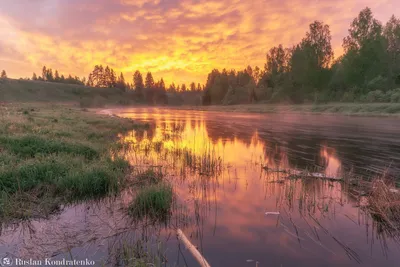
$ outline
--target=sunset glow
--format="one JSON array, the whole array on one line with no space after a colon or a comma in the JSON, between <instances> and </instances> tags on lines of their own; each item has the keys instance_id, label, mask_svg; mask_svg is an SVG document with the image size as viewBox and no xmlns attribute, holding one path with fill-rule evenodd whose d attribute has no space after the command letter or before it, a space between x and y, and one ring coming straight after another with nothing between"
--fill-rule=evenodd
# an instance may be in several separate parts
<instances>
[{"instance_id":1,"label":"sunset glow","mask_svg":"<svg viewBox=\"0 0 400 267\"><path fill-rule=\"evenodd\" d=\"M342 53L341 44L351 22L365 6L369 6L377 19L385 23L392 14L399 14L400 8L396 0L313 1L299 0L268 1L262 0L247 1L231 0L206 1L202 0L90 0L86 1L70 0L21 0L15 1L3 0L0 4L0 67L6 69L10 78L31 77L33 72L39 73L43 65L82 77L87 76L95 64L108 65L119 72L123 72L129 81L137 68L143 72L151 71L156 78L163 77L166 82L184 83L197 82L204 83L207 75L213 68L229 68L241 69L248 65L264 67L265 53L273 46L281 43L285 46L290 46L300 41L312 21L321 20L330 25L336 57Z\"/></svg>"}]
</instances>

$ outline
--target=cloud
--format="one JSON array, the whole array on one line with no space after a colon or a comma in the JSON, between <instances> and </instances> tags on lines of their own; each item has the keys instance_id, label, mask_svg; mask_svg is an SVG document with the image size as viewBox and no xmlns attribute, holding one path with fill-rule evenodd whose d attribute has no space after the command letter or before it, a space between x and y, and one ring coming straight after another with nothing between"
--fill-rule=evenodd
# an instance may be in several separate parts
<instances>
[{"instance_id":1,"label":"cloud","mask_svg":"<svg viewBox=\"0 0 400 267\"><path fill-rule=\"evenodd\" d=\"M392 13L398 13L400 9L395 0L357 0L351 1L339 0L333 5L329 0L274 0L270 1L262 0L247 1L233 0L111 0L20 0L18 1L1 1L0 6L0 34L6 37L0 41L0 58L5 62L6 68L13 69L9 76L26 76L46 65L64 72L80 76L87 75L95 64L107 64L129 76L137 69L144 71L150 71L158 78L164 77L165 81L174 83L204 82L208 72L215 68L241 69L250 64L263 67L265 59L265 54L272 46L280 44L290 46L301 40L311 22L317 19L322 20L330 25L336 54L341 54L341 43L353 18L367 5L371 7L377 18L385 22ZM10 57L10 50L18 56L19 64L23 63L25 67L18 71ZM30 66L29 72L25 69Z\"/></svg>"}]
</instances>

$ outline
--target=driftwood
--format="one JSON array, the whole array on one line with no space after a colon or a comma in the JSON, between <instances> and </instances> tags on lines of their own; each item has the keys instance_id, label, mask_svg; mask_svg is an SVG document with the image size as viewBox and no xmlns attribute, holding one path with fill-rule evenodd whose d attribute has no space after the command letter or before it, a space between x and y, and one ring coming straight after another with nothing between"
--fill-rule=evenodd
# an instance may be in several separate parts
<instances>
[{"instance_id":1,"label":"driftwood","mask_svg":"<svg viewBox=\"0 0 400 267\"><path fill-rule=\"evenodd\" d=\"M286 178L293 179L299 179L314 178L326 180L335 181L341 181L344 179L340 177L329 177L322 173L312 173L305 171L286 169L274 169L270 168L267 166L262 166L262 169L268 172L282 173L287 174Z\"/></svg>"},{"instance_id":2,"label":"driftwood","mask_svg":"<svg viewBox=\"0 0 400 267\"><path fill-rule=\"evenodd\" d=\"M310 178L327 180L334 181L343 181L343 178L339 177L330 177L325 175L321 173L308 173L304 172L306 173L297 174L293 174L288 176L288 178L293 179L303 179Z\"/></svg>"},{"instance_id":3,"label":"driftwood","mask_svg":"<svg viewBox=\"0 0 400 267\"><path fill-rule=\"evenodd\" d=\"M177 232L177 236L178 238L185 246L194 257L200 265L202 267L210 267L210 266L206 260L196 248L187 238L181 230L182 229L178 229Z\"/></svg>"}]
</instances>

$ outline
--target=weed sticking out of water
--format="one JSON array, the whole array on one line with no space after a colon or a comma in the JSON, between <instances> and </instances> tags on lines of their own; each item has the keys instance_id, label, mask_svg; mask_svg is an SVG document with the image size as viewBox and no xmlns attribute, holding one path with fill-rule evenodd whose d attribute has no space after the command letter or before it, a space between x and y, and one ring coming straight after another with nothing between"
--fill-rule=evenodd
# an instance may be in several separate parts
<instances>
[{"instance_id":1,"label":"weed sticking out of water","mask_svg":"<svg viewBox=\"0 0 400 267\"><path fill-rule=\"evenodd\" d=\"M134 200L131 204L129 208L129 212L135 219L139 219L148 218L152 220L166 222L171 214L171 209L173 201L173 189L172 184L165 182L154 185L151 185L147 187L141 189Z\"/></svg>"},{"instance_id":2,"label":"weed sticking out of water","mask_svg":"<svg viewBox=\"0 0 400 267\"><path fill-rule=\"evenodd\" d=\"M218 156L214 150L207 149L199 155L198 155L187 149L182 150L178 150L175 154L182 159L184 166L189 168L194 171L196 171L201 175L211 176L220 174L222 170L222 166L223 166L221 157Z\"/></svg>"}]
</instances>

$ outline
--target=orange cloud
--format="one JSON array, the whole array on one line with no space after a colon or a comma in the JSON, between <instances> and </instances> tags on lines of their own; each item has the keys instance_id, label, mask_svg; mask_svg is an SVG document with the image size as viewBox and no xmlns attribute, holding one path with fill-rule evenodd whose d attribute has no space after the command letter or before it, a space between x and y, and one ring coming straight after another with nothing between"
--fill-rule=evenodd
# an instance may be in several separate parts
<instances>
[{"instance_id":1,"label":"orange cloud","mask_svg":"<svg viewBox=\"0 0 400 267\"><path fill-rule=\"evenodd\" d=\"M298 0L256 0L252 1L230 0L181 0L95 0L82 1L76 0L41 0L35 1L22 0L18 1L1 1L0 6L0 33L2 37L0 41L0 65L8 71L10 77L31 76L33 71L39 72L43 65L58 69L62 72L85 77L95 64L106 64L130 77L136 69L153 72L154 76L174 83L204 82L209 72L214 68L242 69L247 65L263 67L265 60L265 53L273 46L281 43L285 46L290 46L300 41L312 21L318 19L330 25L336 57L342 53L341 43L353 18L366 6L370 6L378 19L384 22L392 15L400 12L400 6L396 4L397 0L339 0L334 2L325 0L316 1Z\"/></svg>"}]
</instances>

